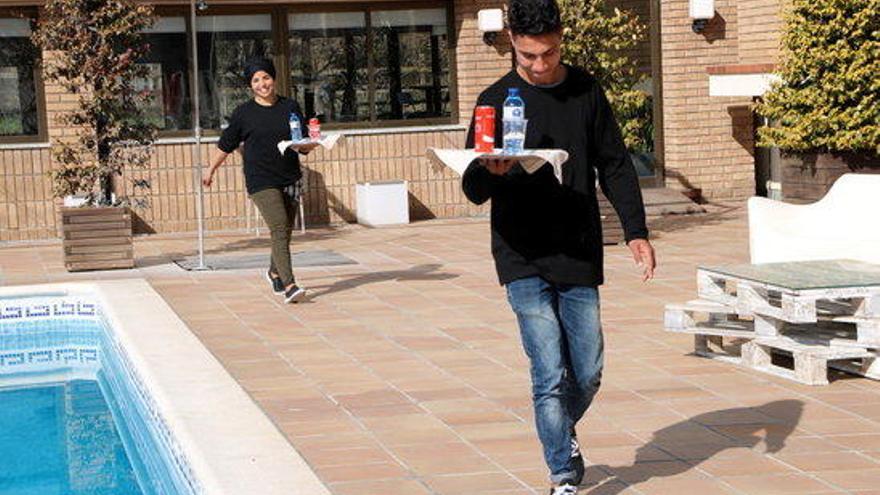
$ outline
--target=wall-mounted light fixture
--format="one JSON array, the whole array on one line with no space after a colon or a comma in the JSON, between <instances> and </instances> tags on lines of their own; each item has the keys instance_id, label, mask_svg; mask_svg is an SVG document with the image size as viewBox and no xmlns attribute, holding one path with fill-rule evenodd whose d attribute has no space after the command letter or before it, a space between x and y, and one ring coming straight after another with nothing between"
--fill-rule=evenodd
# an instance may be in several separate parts
<instances>
[{"instance_id":1,"label":"wall-mounted light fixture","mask_svg":"<svg viewBox=\"0 0 880 495\"><path fill-rule=\"evenodd\" d=\"M504 27L503 17L503 13L501 9L485 9L478 11L478 28L483 34L483 41L488 45L493 45L497 36L498 32L502 31Z\"/></svg>"},{"instance_id":2,"label":"wall-mounted light fixture","mask_svg":"<svg viewBox=\"0 0 880 495\"><path fill-rule=\"evenodd\" d=\"M692 20L692 28L695 33L702 33L710 20L715 17L714 0L689 0L689 16Z\"/></svg>"}]
</instances>

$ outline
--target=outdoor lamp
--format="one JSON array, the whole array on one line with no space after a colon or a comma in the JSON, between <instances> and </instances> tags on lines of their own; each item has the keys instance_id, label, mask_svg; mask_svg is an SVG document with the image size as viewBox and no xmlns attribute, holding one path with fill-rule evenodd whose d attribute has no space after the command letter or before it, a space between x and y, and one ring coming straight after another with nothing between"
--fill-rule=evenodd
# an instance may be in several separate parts
<instances>
[{"instance_id":1,"label":"outdoor lamp","mask_svg":"<svg viewBox=\"0 0 880 495\"><path fill-rule=\"evenodd\" d=\"M689 16L692 20L692 28L695 33L702 33L708 23L715 15L714 0L689 0Z\"/></svg>"},{"instance_id":2,"label":"outdoor lamp","mask_svg":"<svg viewBox=\"0 0 880 495\"><path fill-rule=\"evenodd\" d=\"M503 13L501 9L485 9L478 11L478 28L483 34L483 41L488 45L493 45L497 36L498 32L502 31L504 27L503 17Z\"/></svg>"}]
</instances>

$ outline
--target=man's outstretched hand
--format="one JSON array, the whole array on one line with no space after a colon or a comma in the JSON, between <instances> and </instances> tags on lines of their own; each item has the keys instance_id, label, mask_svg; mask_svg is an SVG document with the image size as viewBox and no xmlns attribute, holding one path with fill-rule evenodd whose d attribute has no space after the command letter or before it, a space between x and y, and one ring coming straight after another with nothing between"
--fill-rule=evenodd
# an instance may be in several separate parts
<instances>
[{"instance_id":1,"label":"man's outstretched hand","mask_svg":"<svg viewBox=\"0 0 880 495\"><path fill-rule=\"evenodd\" d=\"M652 279L654 275L654 271L656 267L656 261L653 247L647 239L633 239L627 244L632 253L636 265L642 269L643 273L642 280L645 282Z\"/></svg>"}]
</instances>

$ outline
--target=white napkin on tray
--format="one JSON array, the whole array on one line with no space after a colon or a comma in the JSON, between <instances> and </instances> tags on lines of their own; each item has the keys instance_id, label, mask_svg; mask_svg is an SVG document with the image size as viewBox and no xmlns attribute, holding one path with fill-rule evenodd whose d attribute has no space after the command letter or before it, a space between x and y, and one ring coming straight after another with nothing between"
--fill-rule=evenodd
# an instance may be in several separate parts
<instances>
[{"instance_id":1,"label":"white napkin on tray","mask_svg":"<svg viewBox=\"0 0 880 495\"><path fill-rule=\"evenodd\" d=\"M554 174L560 183L562 178L561 166L567 160L569 155L567 151L559 149L525 149L521 154L513 155L503 153L501 149L496 149L492 152L478 152L472 149L451 149L427 148L428 159L433 163L435 170L442 170L444 166L451 168L461 176L473 160L481 157L514 160L518 161L527 173L533 173L546 163L550 163L554 170Z\"/></svg>"},{"instance_id":2,"label":"white napkin on tray","mask_svg":"<svg viewBox=\"0 0 880 495\"><path fill-rule=\"evenodd\" d=\"M337 144L341 146L344 142L342 134L336 133L329 133L327 134L322 134L320 140L314 141L308 138L298 141L287 140L279 142L277 145L279 152L283 155L287 148L292 146L313 143L317 143L322 147L329 150L336 146Z\"/></svg>"}]
</instances>

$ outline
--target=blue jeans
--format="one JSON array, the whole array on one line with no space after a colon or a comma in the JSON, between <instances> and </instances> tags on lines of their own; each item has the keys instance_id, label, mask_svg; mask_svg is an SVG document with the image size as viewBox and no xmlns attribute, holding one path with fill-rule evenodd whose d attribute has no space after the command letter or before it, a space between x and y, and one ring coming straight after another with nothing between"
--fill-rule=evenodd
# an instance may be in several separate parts
<instances>
[{"instance_id":1,"label":"blue jeans","mask_svg":"<svg viewBox=\"0 0 880 495\"><path fill-rule=\"evenodd\" d=\"M603 339L601 330L598 289L587 286L562 286L551 284L539 276L511 281L506 287L509 302L518 319L523 347L529 358L536 426L553 484L576 477L570 462L571 449L570 440L575 426L587 409L600 386L603 363Z\"/></svg>"}]
</instances>

